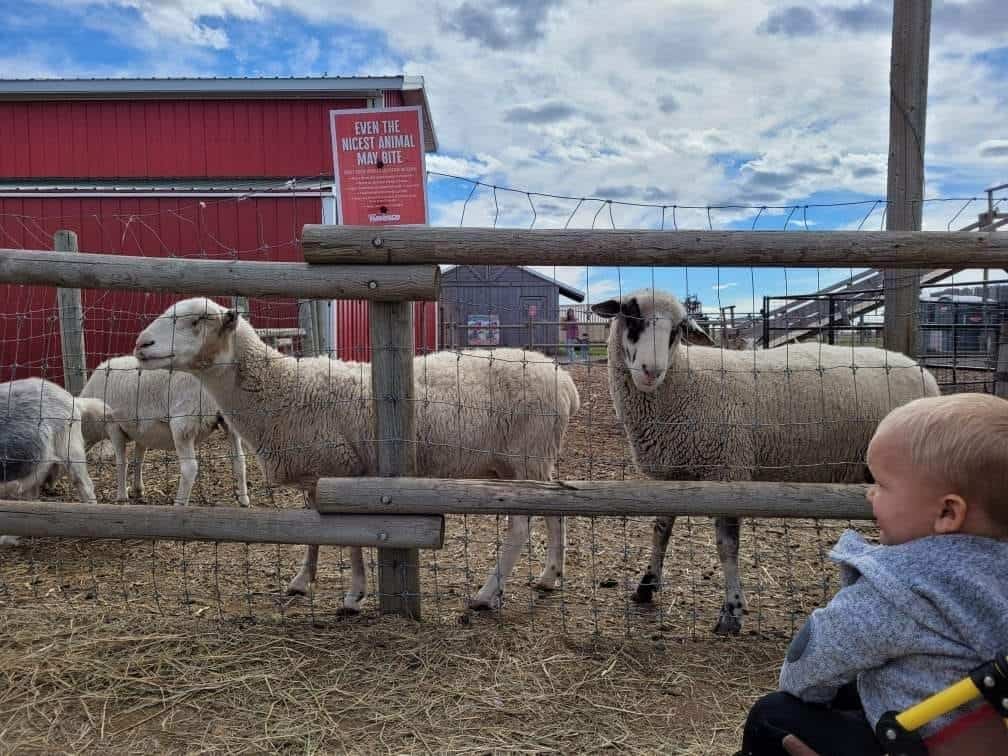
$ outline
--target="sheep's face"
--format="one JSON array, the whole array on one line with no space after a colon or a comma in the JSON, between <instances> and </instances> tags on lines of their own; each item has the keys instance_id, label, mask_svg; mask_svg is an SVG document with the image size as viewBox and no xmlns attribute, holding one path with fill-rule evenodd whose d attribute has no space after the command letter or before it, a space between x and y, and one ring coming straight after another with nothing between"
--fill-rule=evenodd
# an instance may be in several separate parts
<instances>
[{"instance_id":1,"label":"sheep's face","mask_svg":"<svg viewBox=\"0 0 1008 756\"><path fill-rule=\"evenodd\" d=\"M229 360L230 337L236 327L238 316L236 312L224 308L209 299L197 298L182 301L170 307L137 337L134 354L143 369L170 368L191 372L202 370L220 362Z\"/></svg>"},{"instance_id":2,"label":"sheep's face","mask_svg":"<svg viewBox=\"0 0 1008 756\"><path fill-rule=\"evenodd\" d=\"M610 300L591 306L594 313L606 318L616 318L613 325L623 360L637 389L645 393L652 393L660 387L668 370L673 353L680 341L685 338L694 343L711 343L707 335L686 312L684 306L672 295L646 290L627 295L619 300Z\"/></svg>"}]
</instances>

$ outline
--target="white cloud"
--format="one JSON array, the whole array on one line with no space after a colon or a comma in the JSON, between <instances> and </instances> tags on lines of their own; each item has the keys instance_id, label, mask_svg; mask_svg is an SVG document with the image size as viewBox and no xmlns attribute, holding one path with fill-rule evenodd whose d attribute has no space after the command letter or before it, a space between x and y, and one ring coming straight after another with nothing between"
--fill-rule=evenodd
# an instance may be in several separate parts
<instances>
[{"instance_id":1,"label":"white cloud","mask_svg":"<svg viewBox=\"0 0 1008 756\"><path fill-rule=\"evenodd\" d=\"M439 173L475 179L490 172L499 170L503 167L499 161L492 157L483 155L477 155L470 157L449 156L435 153L426 156L426 170ZM436 176L431 180L438 180Z\"/></svg>"},{"instance_id":2,"label":"white cloud","mask_svg":"<svg viewBox=\"0 0 1008 756\"><path fill-rule=\"evenodd\" d=\"M811 5L808 13L784 15L785 5L775 0L680 0L658 4L634 0L614 6L586 0L534 4L504 0L487 13L471 0L414 3L370 0L334 6L310 0L67 0L58 6L81 10L131 9L139 19L138 29L118 29L119 36L154 52L149 73L199 70L206 51L235 49L232 21L272 24L279 10L316 25L349 24L372 33L307 40L302 55L286 55L289 71L275 71L270 61L242 61L249 69L283 73L404 73L424 75L444 156L430 156L429 168L447 173L482 176L490 183L577 197L604 196L603 190L617 191L616 199L678 205L681 227L705 228L707 215L681 206L716 203L775 204L835 190L884 196L889 114L889 3L838 0ZM932 40L927 132L928 192L948 195L950 186L985 186L1003 181L1007 144L996 129L1008 116L1008 99L1003 95L1004 67L975 54L1008 45L1008 24L966 24L965 17L1005 13L999 0L954 3L956 13L936 11ZM533 218L526 196L476 197L466 208L466 223L525 225ZM586 202L571 225L656 225L655 209L607 208L596 217L596 206ZM537 227L563 226L574 206L534 197ZM928 227L945 227L955 208L926 208ZM436 222L459 223L461 202L438 209ZM721 210L711 220L721 225L745 214ZM146 73L129 61L121 67L134 75ZM52 66L58 74L70 75L69 66ZM383 40L388 48L372 49L373 39Z\"/></svg>"}]
</instances>

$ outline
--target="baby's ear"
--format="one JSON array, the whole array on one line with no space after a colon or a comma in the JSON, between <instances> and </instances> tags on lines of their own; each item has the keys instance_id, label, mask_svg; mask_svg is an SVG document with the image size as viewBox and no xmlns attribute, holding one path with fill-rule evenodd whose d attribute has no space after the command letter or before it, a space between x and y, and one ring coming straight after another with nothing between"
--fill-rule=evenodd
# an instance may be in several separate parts
<instances>
[{"instance_id":1,"label":"baby's ear","mask_svg":"<svg viewBox=\"0 0 1008 756\"><path fill-rule=\"evenodd\" d=\"M942 500L942 508L933 526L934 534L952 534L962 531L968 512L968 505L964 498L957 494L946 494Z\"/></svg>"}]
</instances>

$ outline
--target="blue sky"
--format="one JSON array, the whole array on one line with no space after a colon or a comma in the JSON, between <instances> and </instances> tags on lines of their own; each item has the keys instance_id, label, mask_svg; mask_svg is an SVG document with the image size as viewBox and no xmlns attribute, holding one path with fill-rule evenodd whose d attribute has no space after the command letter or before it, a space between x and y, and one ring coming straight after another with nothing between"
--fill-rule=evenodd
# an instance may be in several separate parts
<instances>
[{"instance_id":1,"label":"blue sky","mask_svg":"<svg viewBox=\"0 0 1008 756\"><path fill-rule=\"evenodd\" d=\"M467 0L327 4L304 0L33 0L0 7L0 69L6 77L350 75L420 74L425 80L441 150L428 158L428 169L523 191L492 190L437 176L430 181L433 224L459 225L465 204L465 224L528 227L534 219L527 192L532 192L536 226L657 228L663 205L678 205L676 221L682 228L753 228L795 229L880 228L882 217L874 203L884 196L888 129L891 2L887 0L831 0L798 4L773 0L688 0L620 3L620 8L587 0L504 0L493 4ZM982 205L960 202L1008 179L1008 3L1003 0L935 0L933 16L926 154L925 229L957 228L974 220ZM698 294L708 307L731 304L747 310L766 293L805 291L840 277L840 271L771 271L691 269L687 271L547 268L543 271L590 292L592 300L650 283ZM706 212L682 207L747 206ZM577 201L552 199L549 194L613 202Z\"/></svg>"}]
</instances>

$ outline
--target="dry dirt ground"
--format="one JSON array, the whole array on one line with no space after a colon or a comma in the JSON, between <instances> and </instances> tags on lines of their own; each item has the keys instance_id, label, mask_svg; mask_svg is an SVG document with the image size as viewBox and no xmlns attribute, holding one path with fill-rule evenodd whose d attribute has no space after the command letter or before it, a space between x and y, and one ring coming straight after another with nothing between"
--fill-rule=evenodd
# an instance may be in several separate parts
<instances>
[{"instance_id":1,"label":"dry dirt ground","mask_svg":"<svg viewBox=\"0 0 1008 756\"><path fill-rule=\"evenodd\" d=\"M566 573L562 590L543 596L528 585L542 565L546 533L539 523L511 581L503 611L470 615L463 608L494 562L504 522L494 517L449 517L443 550L422 553L423 622L378 616L373 599L360 617L340 617L337 610L350 573L344 552L323 547L316 590L309 599L288 599L281 594L302 556L300 547L201 543L32 539L0 552L0 748L3 752L144 753L155 751L190 752L574 752L612 749L623 753L733 754L747 708L761 692L772 688L788 639L807 614L836 590L836 577L824 555L846 524L764 520L743 523L742 568L751 610L741 637L726 639L711 635L722 591L711 523L703 518L677 521L665 571L666 586L655 609L641 612L628 596L649 555L650 521L624 518L569 519ZM604 362L570 368L581 391L582 408L569 433L558 477L570 479L615 479L636 477L609 399ZM235 506L227 447L222 436L204 448L192 506ZM173 454L150 451L146 468L147 504L170 505L179 476ZM251 456L248 481L254 507L301 507L301 496L288 489L267 490ZM91 466L100 502L114 498L114 462L105 459ZM73 498L66 482L59 482L53 498ZM374 586L376 553L369 553L369 586Z\"/></svg>"}]
</instances>

